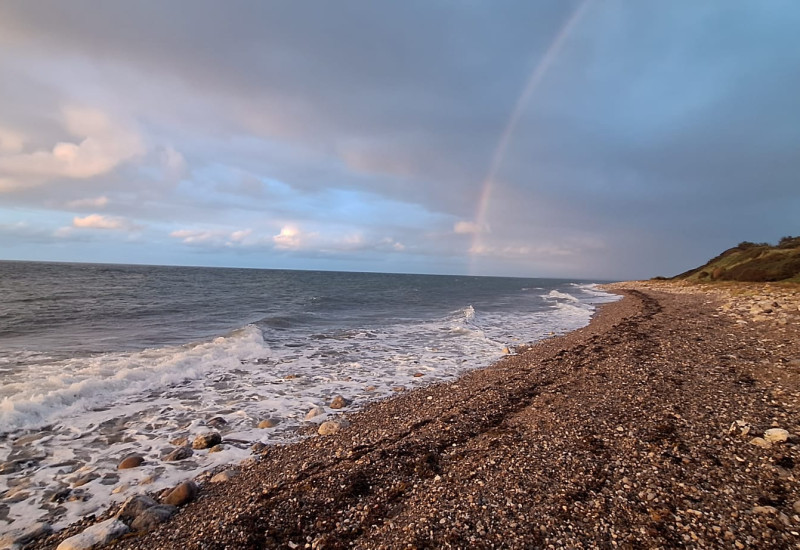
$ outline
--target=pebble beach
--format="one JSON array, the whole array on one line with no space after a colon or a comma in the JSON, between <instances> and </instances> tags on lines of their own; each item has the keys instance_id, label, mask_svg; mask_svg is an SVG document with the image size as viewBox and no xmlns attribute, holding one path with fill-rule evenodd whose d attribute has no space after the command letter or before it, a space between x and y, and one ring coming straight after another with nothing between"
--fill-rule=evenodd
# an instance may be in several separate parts
<instances>
[{"instance_id":1,"label":"pebble beach","mask_svg":"<svg viewBox=\"0 0 800 550\"><path fill-rule=\"evenodd\" d=\"M219 468L155 494L143 494L49 536L44 526L5 537L8 548L79 548L88 541L111 548L466 548L651 547L800 548L800 488L797 481L800 445L800 288L780 285L681 286L667 282L607 284L607 290L624 295L624 300L604 305L586 328L519 348L491 367L466 373L456 380L415 389L309 428L317 433L297 443L257 448L240 466Z\"/></svg>"}]
</instances>

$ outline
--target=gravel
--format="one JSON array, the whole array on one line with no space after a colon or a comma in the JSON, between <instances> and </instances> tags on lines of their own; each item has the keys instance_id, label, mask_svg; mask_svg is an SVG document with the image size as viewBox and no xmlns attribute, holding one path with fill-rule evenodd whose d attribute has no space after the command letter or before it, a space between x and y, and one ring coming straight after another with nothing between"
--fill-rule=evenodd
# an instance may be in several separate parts
<instances>
[{"instance_id":1,"label":"gravel","mask_svg":"<svg viewBox=\"0 0 800 550\"><path fill-rule=\"evenodd\" d=\"M667 285L625 284L612 287L627 298L603 307L588 327L517 350L491 367L469 373L456 381L402 393L352 414L336 434L309 438L297 444L266 448L227 482L202 484L198 498L157 529L117 540L110 547L131 549L316 548L433 548L662 547L791 548L800 546L798 467L800 456L800 323L748 322L725 311L726 297L697 289L676 291ZM114 511L33 543L36 548L53 547L61 540ZM787 431L788 439L761 446L750 442L774 427ZM790 289L781 302L797 309L800 297Z\"/></svg>"}]
</instances>

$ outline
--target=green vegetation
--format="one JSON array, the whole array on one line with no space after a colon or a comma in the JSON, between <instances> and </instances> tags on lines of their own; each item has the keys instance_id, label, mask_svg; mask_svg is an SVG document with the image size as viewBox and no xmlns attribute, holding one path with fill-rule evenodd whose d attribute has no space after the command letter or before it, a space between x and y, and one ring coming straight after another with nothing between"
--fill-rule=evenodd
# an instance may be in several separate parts
<instances>
[{"instance_id":1,"label":"green vegetation","mask_svg":"<svg viewBox=\"0 0 800 550\"><path fill-rule=\"evenodd\" d=\"M791 282L800 283L800 237L783 237L776 246L764 243L743 242L733 248L727 250L704 265L673 277L672 280L682 280L698 282L725 281L764 282Z\"/></svg>"}]
</instances>

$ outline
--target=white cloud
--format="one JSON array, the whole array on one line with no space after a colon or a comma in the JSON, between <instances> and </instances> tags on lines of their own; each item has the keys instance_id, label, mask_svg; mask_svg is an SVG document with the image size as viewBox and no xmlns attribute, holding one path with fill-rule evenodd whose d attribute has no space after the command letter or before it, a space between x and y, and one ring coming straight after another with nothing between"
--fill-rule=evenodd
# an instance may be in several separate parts
<instances>
[{"instance_id":1,"label":"white cloud","mask_svg":"<svg viewBox=\"0 0 800 550\"><path fill-rule=\"evenodd\" d=\"M10 152L3 147L4 155L0 155L0 186L0 191L29 187L40 185L53 178L83 179L107 173L122 163L144 153L144 147L139 134L128 125L113 120L105 113L96 109L69 107L62 111L64 129L76 138L76 142L58 142L49 151L41 150L30 153ZM18 145L13 140L11 146Z\"/></svg>"},{"instance_id":2,"label":"white cloud","mask_svg":"<svg viewBox=\"0 0 800 550\"><path fill-rule=\"evenodd\" d=\"M198 244L209 243L215 239L214 233L210 231L185 229L177 230L170 233L170 237L180 239L185 244Z\"/></svg>"},{"instance_id":3,"label":"white cloud","mask_svg":"<svg viewBox=\"0 0 800 550\"><path fill-rule=\"evenodd\" d=\"M244 241L247 237L251 235L252 231L250 228L245 230L240 230L232 232L229 237L230 241L236 243L240 243Z\"/></svg>"},{"instance_id":4,"label":"white cloud","mask_svg":"<svg viewBox=\"0 0 800 550\"><path fill-rule=\"evenodd\" d=\"M10 129L0 127L0 153L17 153L22 150L25 142L24 136Z\"/></svg>"},{"instance_id":5,"label":"white cloud","mask_svg":"<svg viewBox=\"0 0 800 550\"><path fill-rule=\"evenodd\" d=\"M106 216L98 214L91 214L84 217L74 217L72 227L77 228L84 228L110 230L127 231L139 228L129 220L119 217Z\"/></svg>"},{"instance_id":6,"label":"white cloud","mask_svg":"<svg viewBox=\"0 0 800 550\"><path fill-rule=\"evenodd\" d=\"M306 247L309 243L309 239L317 236L313 233L309 234L303 233L295 226L287 225L282 227L279 234L272 237L273 242L276 248L284 250L297 250Z\"/></svg>"},{"instance_id":7,"label":"white cloud","mask_svg":"<svg viewBox=\"0 0 800 550\"><path fill-rule=\"evenodd\" d=\"M104 196L90 198L78 199L70 201L65 204L66 207L72 209L85 209L104 208L109 202L108 197Z\"/></svg>"},{"instance_id":8,"label":"white cloud","mask_svg":"<svg viewBox=\"0 0 800 550\"><path fill-rule=\"evenodd\" d=\"M479 224L475 222L469 221L459 221L454 224L453 231L457 234L468 234L489 233L489 226L486 224Z\"/></svg>"}]
</instances>

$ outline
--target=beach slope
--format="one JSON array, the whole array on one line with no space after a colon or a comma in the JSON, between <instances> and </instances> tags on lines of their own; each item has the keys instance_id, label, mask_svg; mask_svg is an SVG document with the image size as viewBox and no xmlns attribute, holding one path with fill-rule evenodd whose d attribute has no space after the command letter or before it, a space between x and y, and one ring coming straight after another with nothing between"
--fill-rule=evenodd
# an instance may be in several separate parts
<instances>
[{"instance_id":1,"label":"beach slope","mask_svg":"<svg viewBox=\"0 0 800 550\"><path fill-rule=\"evenodd\" d=\"M625 283L613 288L626 298L603 307L589 326L562 337L542 341L485 369L470 372L455 382L430 386L370 406L349 417L350 425L332 436L317 436L293 445L270 448L228 482L204 484L199 497L158 529L115 541L114 548L528 548L554 546L645 547L700 546L786 548L800 545L800 438L800 335L797 291L778 289L782 318L761 311L761 319L753 321L741 300L773 299L768 287L753 299L685 287ZM77 527L38 543L46 547L77 531Z\"/></svg>"}]
</instances>

